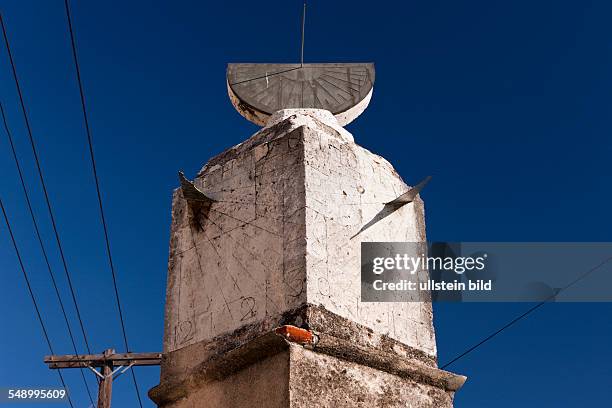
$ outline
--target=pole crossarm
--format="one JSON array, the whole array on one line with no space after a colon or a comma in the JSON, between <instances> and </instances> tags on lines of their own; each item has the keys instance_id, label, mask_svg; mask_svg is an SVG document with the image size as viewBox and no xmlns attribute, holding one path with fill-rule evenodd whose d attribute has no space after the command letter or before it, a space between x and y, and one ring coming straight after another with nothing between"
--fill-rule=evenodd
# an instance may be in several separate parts
<instances>
[{"instance_id":1,"label":"pole crossarm","mask_svg":"<svg viewBox=\"0 0 612 408\"><path fill-rule=\"evenodd\" d=\"M52 355L44 357L44 362L51 369L76 368L88 368L99 377L98 384L98 397L97 408L110 408L111 404L113 377L118 377L134 366L152 366L161 365L162 353L115 353L115 349L107 349L101 354L75 355ZM99 371L94 368L98 367Z\"/></svg>"},{"instance_id":2,"label":"pole crossarm","mask_svg":"<svg viewBox=\"0 0 612 408\"><path fill-rule=\"evenodd\" d=\"M109 355L100 354L86 355L53 355L44 357L44 363L48 365L50 369L89 367L101 367L108 366L112 367L129 366L151 366L160 365L162 356L162 353L116 353Z\"/></svg>"}]
</instances>

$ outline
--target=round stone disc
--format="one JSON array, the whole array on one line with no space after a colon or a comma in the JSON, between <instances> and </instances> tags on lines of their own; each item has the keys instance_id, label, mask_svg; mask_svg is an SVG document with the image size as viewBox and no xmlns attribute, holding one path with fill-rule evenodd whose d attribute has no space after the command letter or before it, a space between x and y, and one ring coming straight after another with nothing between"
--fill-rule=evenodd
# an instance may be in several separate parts
<instances>
[{"instance_id":1,"label":"round stone disc","mask_svg":"<svg viewBox=\"0 0 612 408\"><path fill-rule=\"evenodd\" d=\"M364 110L365 106L355 109L362 102L368 102L374 84L374 63L333 63L329 64L271 64L228 64L227 79L230 98L239 112L248 119L262 126L271 114L283 109L304 108L325 109L340 118L343 125L351 121ZM346 114L352 110L356 111L356 115Z\"/></svg>"}]
</instances>

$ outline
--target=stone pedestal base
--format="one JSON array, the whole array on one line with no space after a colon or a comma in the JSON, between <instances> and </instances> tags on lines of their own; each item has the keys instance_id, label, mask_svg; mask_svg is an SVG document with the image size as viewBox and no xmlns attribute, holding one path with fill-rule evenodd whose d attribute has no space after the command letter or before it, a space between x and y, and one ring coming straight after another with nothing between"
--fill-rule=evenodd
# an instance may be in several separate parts
<instances>
[{"instance_id":1,"label":"stone pedestal base","mask_svg":"<svg viewBox=\"0 0 612 408\"><path fill-rule=\"evenodd\" d=\"M237 332L201 346L166 354L162 366L162 383L151 390L148 395L162 408L244 408L263 407L267 408L312 407L426 407L437 408L452 407L454 392L464 384L465 377L438 369L435 363L420 352L315 306L310 306L294 314L300 319L304 318L308 329L285 325L245 343L241 339L244 334ZM322 324L328 325L323 333L312 329Z\"/></svg>"}]
</instances>

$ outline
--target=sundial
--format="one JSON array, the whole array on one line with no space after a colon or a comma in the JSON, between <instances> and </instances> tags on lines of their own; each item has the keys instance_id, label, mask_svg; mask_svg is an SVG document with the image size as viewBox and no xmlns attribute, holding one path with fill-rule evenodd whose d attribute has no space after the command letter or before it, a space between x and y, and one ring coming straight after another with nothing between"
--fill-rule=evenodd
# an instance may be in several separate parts
<instances>
[{"instance_id":1,"label":"sundial","mask_svg":"<svg viewBox=\"0 0 612 408\"><path fill-rule=\"evenodd\" d=\"M414 334L418 332L427 333L430 322L428 309L400 303L389 309L387 305L365 305L360 302L360 241L401 242L419 242L425 239L421 203L416 199L428 178L409 190L389 163L359 146L338 129L352 121L365 110L372 96L375 74L374 63L304 63L303 58L297 63L229 63L227 69L226 83L231 102L242 116L259 126L267 126L245 141L212 158L192 182L179 173L181 187L174 195L166 336L164 350L173 351L246 327L256 333L262 328L276 325L305 305L319 305L333 312L431 353L435 352L434 339ZM272 126L271 117L281 110L297 110L276 122L283 126ZM412 343L418 336L420 343Z\"/></svg>"},{"instance_id":2,"label":"sundial","mask_svg":"<svg viewBox=\"0 0 612 408\"><path fill-rule=\"evenodd\" d=\"M227 67L226 83L230 100L241 116L262 127L248 138L211 158L191 181L180 171L180 187L173 192L170 250L168 270L161 383L149 394L160 405L199 405L204 398L217 408L233 407L239 399L245 406L344 405L344 393L338 398L319 397L320 380L347 366L352 372L345 390L361 389L379 370L395 375L397 367L407 372L406 382L393 382L392 387L417 387L389 400L392 405L429 405L434 397L448 408L453 399L447 372L437 371L437 355L429 291L421 289L407 300L396 295L375 296L372 302L361 295L373 280L362 274L372 262L362 261L362 242L379 242L384 256L393 248L383 243L425 243L424 202L418 198L429 177L410 188L386 159L358 145L350 131L342 128L368 108L376 75L373 62L333 63L303 63L303 17L302 22L302 57L300 63L230 63ZM278 385L298 388L299 399L289 398L277 390ZM390 370L381 370L379 353L388 354ZM304 379L286 379L308 365ZM376 389L365 405L380 402L380 393ZM253 393L251 388L270 382L274 387ZM429 277L422 269L415 278L424 283ZM440 382L443 394L431 394ZM366 379L355 383L355 375Z\"/></svg>"},{"instance_id":3,"label":"sundial","mask_svg":"<svg viewBox=\"0 0 612 408\"><path fill-rule=\"evenodd\" d=\"M234 106L243 117L263 127L272 114L283 109L298 109L302 108L323 109L332 113L338 120L339 124L343 126L351 122L365 110L371 98L375 76L374 63L270 64L236 63L228 64L227 75L228 93Z\"/></svg>"},{"instance_id":4,"label":"sundial","mask_svg":"<svg viewBox=\"0 0 612 408\"><path fill-rule=\"evenodd\" d=\"M229 63L227 70L227 85L229 97L237 111L248 120L263 127L273 113L285 109L320 109L330 111L342 127L351 122L365 110L371 98L375 76L374 63L304 63L304 38L306 10L305 2L302 16L301 59L299 63L292 64L266 63L261 64L251 63Z\"/></svg>"}]
</instances>

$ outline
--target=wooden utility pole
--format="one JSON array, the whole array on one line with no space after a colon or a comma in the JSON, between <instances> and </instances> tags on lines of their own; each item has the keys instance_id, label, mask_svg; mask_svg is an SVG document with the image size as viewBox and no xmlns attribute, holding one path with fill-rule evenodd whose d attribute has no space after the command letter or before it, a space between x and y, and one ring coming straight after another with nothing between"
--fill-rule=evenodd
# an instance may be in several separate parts
<instances>
[{"instance_id":1,"label":"wooden utility pole","mask_svg":"<svg viewBox=\"0 0 612 408\"><path fill-rule=\"evenodd\" d=\"M103 365L101 368L101 372L102 376L99 382L98 401L97 408L110 408L111 404L112 389L113 375L113 370L112 363L107 360L107 364ZM107 359L114 353L114 349L108 349L104 351L103 356Z\"/></svg>"},{"instance_id":2,"label":"wooden utility pole","mask_svg":"<svg viewBox=\"0 0 612 408\"><path fill-rule=\"evenodd\" d=\"M44 361L51 369L78 368L88 368L94 372L99 378L99 387L97 408L111 408L112 386L113 380L134 366L145 366L160 365L162 353L115 353L115 349L106 349L103 354L87 355L59 355L45 356ZM100 371L95 369L100 367Z\"/></svg>"}]
</instances>

